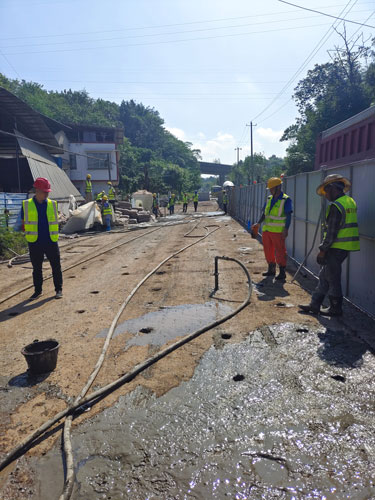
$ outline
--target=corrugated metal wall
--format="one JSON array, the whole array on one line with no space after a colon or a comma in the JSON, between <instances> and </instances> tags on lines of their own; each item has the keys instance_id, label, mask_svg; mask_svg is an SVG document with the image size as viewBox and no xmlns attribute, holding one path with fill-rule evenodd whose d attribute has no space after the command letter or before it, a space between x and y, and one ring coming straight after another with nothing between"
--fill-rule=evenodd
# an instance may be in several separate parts
<instances>
[{"instance_id":1,"label":"corrugated metal wall","mask_svg":"<svg viewBox=\"0 0 375 500\"><path fill-rule=\"evenodd\" d=\"M369 160L360 164L304 173L284 178L284 191L293 199L294 211L287 241L288 255L301 263L311 247L321 212L325 214L326 200L316 194L316 188L328 174L338 173L348 178L352 184L352 189L347 193L356 200L358 207L358 216L360 235L361 252L351 252L343 266L342 279L343 291L346 297L373 316L375 316L375 288L373 284L375 273L375 160ZM250 186L233 188L229 193L229 214L246 227L254 223L259 219L267 195L265 183ZM319 226L314 248L306 262L306 267L316 275L320 272L316 259L319 245L322 239L322 232ZM221 204L221 193L219 197Z\"/></svg>"},{"instance_id":2,"label":"corrugated metal wall","mask_svg":"<svg viewBox=\"0 0 375 500\"><path fill-rule=\"evenodd\" d=\"M22 201L28 197L27 193L8 193L0 192L0 215L2 216L6 207L10 212L9 226L13 226L16 221L19 212L22 206Z\"/></svg>"}]
</instances>

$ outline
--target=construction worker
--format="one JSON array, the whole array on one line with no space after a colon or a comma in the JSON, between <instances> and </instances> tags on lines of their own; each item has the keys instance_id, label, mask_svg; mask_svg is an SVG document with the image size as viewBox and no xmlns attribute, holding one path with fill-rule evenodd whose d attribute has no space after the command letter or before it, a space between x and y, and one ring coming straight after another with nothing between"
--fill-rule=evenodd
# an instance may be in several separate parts
<instances>
[{"instance_id":1,"label":"construction worker","mask_svg":"<svg viewBox=\"0 0 375 500\"><path fill-rule=\"evenodd\" d=\"M198 202L199 196L197 190L194 193L193 199L194 207L194 211L197 212Z\"/></svg>"},{"instance_id":2,"label":"construction worker","mask_svg":"<svg viewBox=\"0 0 375 500\"><path fill-rule=\"evenodd\" d=\"M111 231L111 230L112 208L110 203L109 203L107 195L103 195L102 200L102 208L101 208L103 219L103 223L106 227L106 231Z\"/></svg>"},{"instance_id":3,"label":"construction worker","mask_svg":"<svg viewBox=\"0 0 375 500\"><path fill-rule=\"evenodd\" d=\"M96 202L101 202L104 195L105 195L105 191L102 191L98 193L96 198Z\"/></svg>"},{"instance_id":4,"label":"construction worker","mask_svg":"<svg viewBox=\"0 0 375 500\"><path fill-rule=\"evenodd\" d=\"M42 295L42 285L43 281L42 266L45 254L49 261L52 269L54 286L56 294L54 298L58 299L62 298L62 285L63 283L58 242L59 234L58 215L57 202L49 199L48 198L51 188L50 182L45 178L37 178L34 183L35 193L34 197L23 201L22 208L20 212L14 229L17 231L24 230L25 236L28 243L30 258L33 268L33 274L34 292L30 299L33 300Z\"/></svg>"},{"instance_id":5,"label":"construction worker","mask_svg":"<svg viewBox=\"0 0 375 500\"><path fill-rule=\"evenodd\" d=\"M152 211L156 218L158 217L158 214L159 206L156 193L153 193L153 200L152 207Z\"/></svg>"},{"instance_id":6,"label":"construction worker","mask_svg":"<svg viewBox=\"0 0 375 500\"><path fill-rule=\"evenodd\" d=\"M5 207L2 217L0 214L0 227L5 227L7 231L8 229L9 231L9 223L10 213L8 209L6 208Z\"/></svg>"},{"instance_id":7,"label":"construction worker","mask_svg":"<svg viewBox=\"0 0 375 500\"><path fill-rule=\"evenodd\" d=\"M308 305L298 305L302 311L309 312L316 314L320 313L331 316L339 316L343 314L342 307L343 297L341 285L341 272L342 264L350 252L360 250L360 246L356 202L349 196L345 194L351 187L351 181L339 174L329 174L318 187L316 191L318 195L323 196L330 202L327 208L325 216L323 241L319 247L317 258L318 264L322 266L319 275L319 282ZM329 294L330 307L320 309L326 294Z\"/></svg>"},{"instance_id":8,"label":"construction worker","mask_svg":"<svg viewBox=\"0 0 375 500\"><path fill-rule=\"evenodd\" d=\"M108 183L107 183L109 187L108 190L108 198L109 202L112 204L114 211L115 209L115 204L116 200L115 195L115 190L113 187L111 182L109 180Z\"/></svg>"},{"instance_id":9,"label":"construction worker","mask_svg":"<svg viewBox=\"0 0 375 500\"><path fill-rule=\"evenodd\" d=\"M286 280L286 275L285 271L287 260L287 253L285 244L285 240L288 235L288 230L291 222L292 206L292 201L290 197L282 192L282 182L280 178L272 177L267 181L267 189L271 190L267 201L264 206L262 214L258 222L251 227L252 231L257 232L262 222L264 222L262 237L264 253L268 264L268 269L262 276L271 277L276 275L276 262L279 266L279 275L274 279L282 281Z\"/></svg>"},{"instance_id":10,"label":"construction worker","mask_svg":"<svg viewBox=\"0 0 375 500\"><path fill-rule=\"evenodd\" d=\"M223 209L225 213L226 215L227 213L228 196L226 190L223 190L222 195L223 193L222 200L223 205Z\"/></svg>"},{"instance_id":11,"label":"construction worker","mask_svg":"<svg viewBox=\"0 0 375 500\"><path fill-rule=\"evenodd\" d=\"M175 199L175 195L176 194L172 193L170 198L168 202L168 206L170 213L170 215L174 214Z\"/></svg>"},{"instance_id":12,"label":"construction worker","mask_svg":"<svg viewBox=\"0 0 375 500\"><path fill-rule=\"evenodd\" d=\"M183 213L187 213L188 203L188 196L186 192L184 192L182 197L183 205Z\"/></svg>"},{"instance_id":13,"label":"construction worker","mask_svg":"<svg viewBox=\"0 0 375 500\"><path fill-rule=\"evenodd\" d=\"M85 189L85 196L86 202L88 202L92 201L92 187L91 178L91 174L87 174L86 178Z\"/></svg>"}]
</instances>

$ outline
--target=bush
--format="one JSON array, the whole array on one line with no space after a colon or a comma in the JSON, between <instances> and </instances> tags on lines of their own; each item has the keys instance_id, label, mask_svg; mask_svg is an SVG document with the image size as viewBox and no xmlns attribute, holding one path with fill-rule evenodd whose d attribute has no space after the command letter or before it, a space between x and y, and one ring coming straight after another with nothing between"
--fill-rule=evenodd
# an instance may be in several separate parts
<instances>
[{"instance_id":1,"label":"bush","mask_svg":"<svg viewBox=\"0 0 375 500\"><path fill-rule=\"evenodd\" d=\"M23 234L16 232L11 228L8 229L0 227L0 258L10 258L15 256L11 251L7 250L10 249L19 254L26 253L28 245Z\"/></svg>"}]
</instances>

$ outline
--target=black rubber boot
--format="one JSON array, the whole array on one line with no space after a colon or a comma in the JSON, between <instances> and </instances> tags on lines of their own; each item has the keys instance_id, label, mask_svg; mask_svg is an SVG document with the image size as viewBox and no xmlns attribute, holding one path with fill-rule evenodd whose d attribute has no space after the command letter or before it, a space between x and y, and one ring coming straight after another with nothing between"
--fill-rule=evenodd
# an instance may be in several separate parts
<instances>
[{"instance_id":1,"label":"black rubber boot","mask_svg":"<svg viewBox=\"0 0 375 500\"><path fill-rule=\"evenodd\" d=\"M343 297L337 297L329 296L330 305L328 308L324 308L320 311L323 315L332 316L342 316L343 312L342 307Z\"/></svg>"},{"instance_id":2,"label":"black rubber boot","mask_svg":"<svg viewBox=\"0 0 375 500\"><path fill-rule=\"evenodd\" d=\"M276 280L285 281L286 279L285 267L281 266L279 266L280 272L279 270L279 274L275 277Z\"/></svg>"},{"instance_id":3,"label":"black rubber boot","mask_svg":"<svg viewBox=\"0 0 375 500\"><path fill-rule=\"evenodd\" d=\"M303 311L309 313L315 314L319 314L320 310L320 307L323 302L325 296L322 294L314 292L312 296L311 300L309 304L301 304L297 306Z\"/></svg>"},{"instance_id":4,"label":"black rubber boot","mask_svg":"<svg viewBox=\"0 0 375 500\"><path fill-rule=\"evenodd\" d=\"M269 263L268 266L268 271L261 274L264 276L275 276L276 272L276 264L274 263Z\"/></svg>"}]
</instances>

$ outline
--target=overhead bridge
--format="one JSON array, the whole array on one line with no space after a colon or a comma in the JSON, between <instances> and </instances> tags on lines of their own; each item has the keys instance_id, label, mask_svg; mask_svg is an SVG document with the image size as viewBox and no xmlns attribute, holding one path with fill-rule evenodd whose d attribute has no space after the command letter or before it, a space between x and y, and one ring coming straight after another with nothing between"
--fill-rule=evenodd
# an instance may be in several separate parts
<instances>
[{"instance_id":1,"label":"overhead bridge","mask_svg":"<svg viewBox=\"0 0 375 500\"><path fill-rule=\"evenodd\" d=\"M232 169L232 165L222 164L218 163L202 162L200 161L199 163L201 174L207 174L212 175L219 176L219 182L221 186L225 181L225 177L230 173Z\"/></svg>"}]
</instances>

